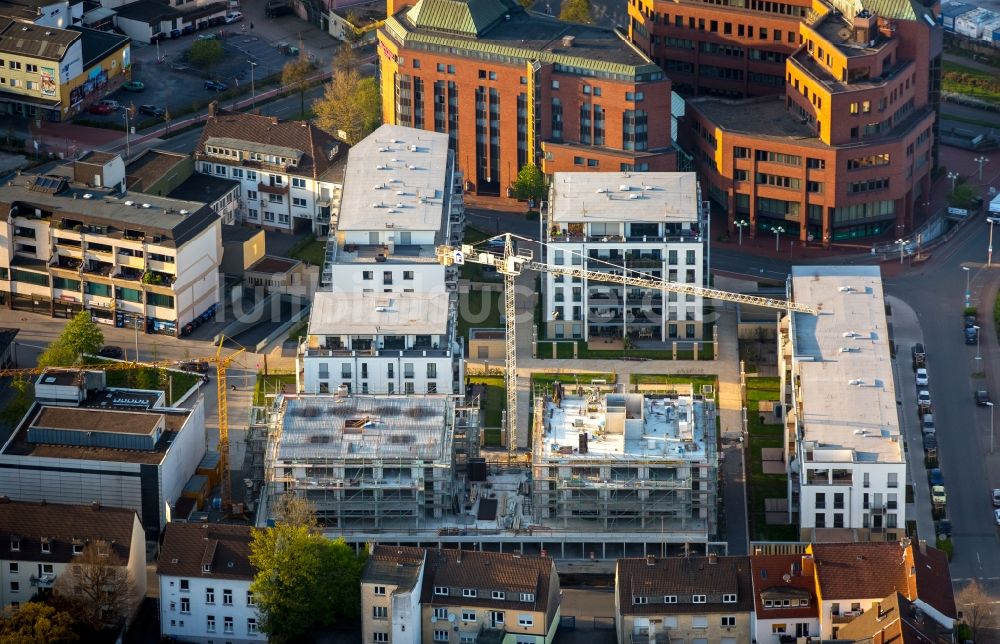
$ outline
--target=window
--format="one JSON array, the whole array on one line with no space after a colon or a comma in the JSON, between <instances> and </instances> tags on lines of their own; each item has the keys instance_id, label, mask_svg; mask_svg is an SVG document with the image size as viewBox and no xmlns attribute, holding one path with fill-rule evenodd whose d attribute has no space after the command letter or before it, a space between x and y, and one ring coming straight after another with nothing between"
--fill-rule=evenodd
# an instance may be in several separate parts
<instances>
[{"instance_id":1,"label":"window","mask_svg":"<svg viewBox=\"0 0 1000 644\"><path fill-rule=\"evenodd\" d=\"M268 194L268 203L275 203L279 204L283 203L283 195L271 193Z\"/></svg>"},{"instance_id":2,"label":"window","mask_svg":"<svg viewBox=\"0 0 1000 644\"><path fill-rule=\"evenodd\" d=\"M551 85L552 89L558 90L559 88L559 81L557 80L552 80L552 81Z\"/></svg>"},{"instance_id":3,"label":"window","mask_svg":"<svg viewBox=\"0 0 1000 644\"><path fill-rule=\"evenodd\" d=\"M253 592L251 591L247 591L246 602L247 606L255 606Z\"/></svg>"},{"instance_id":4,"label":"window","mask_svg":"<svg viewBox=\"0 0 1000 644\"><path fill-rule=\"evenodd\" d=\"M533 627L533 616L526 614L520 614L518 617L518 624L523 627Z\"/></svg>"},{"instance_id":5,"label":"window","mask_svg":"<svg viewBox=\"0 0 1000 644\"><path fill-rule=\"evenodd\" d=\"M737 603L737 594L723 594L723 603Z\"/></svg>"},{"instance_id":6,"label":"window","mask_svg":"<svg viewBox=\"0 0 1000 644\"><path fill-rule=\"evenodd\" d=\"M224 619L224 633L231 634L234 632L234 620L232 616L225 616Z\"/></svg>"},{"instance_id":7,"label":"window","mask_svg":"<svg viewBox=\"0 0 1000 644\"><path fill-rule=\"evenodd\" d=\"M205 600L206 604L215 604L215 595L214 588L206 588Z\"/></svg>"},{"instance_id":8,"label":"window","mask_svg":"<svg viewBox=\"0 0 1000 644\"><path fill-rule=\"evenodd\" d=\"M693 595L692 598L692 603L706 603L707 600L706 595Z\"/></svg>"},{"instance_id":9,"label":"window","mask_svg":"<svg viewBox=\"0 0 1000 644\"><path fill-rule=\"evenodd\" d=\"M307 198L293 197L292 201L294 206L299 207L307 207Z\"/></svg>"},{"instance_id":10,"label":"window","mask_svg":"<svg viewBox=\"0 0 1000 644\"><path fill-rule=\"evenodd\" d=\"M265 211L264 214L264 220L267 222L274 222L275 218L275 216L273 212L269 211Z\"/></svg>"},{"instance_id":11,"label":"window","mask_svg":"<svg viewBox=\"0 0 1000 644\"><path fill-rule=\"evenodd\" d=\"M676 604L677 602L677 596L675 595L665 595L663 601L666 604Z\"/></svg>"},{"instance_id":12,"label":"window","mask_svg":"<svg viewBox=\"0 0 1000 644\"><path fill-rule=\"evenodd\" d=\"M15 562L11 562L9 565L9 572L12 574L17 574L19 571L19 564Z\"/></svg>"},{"instance_id":13,"label":"window","mask_svg":"<svg viewBox=\"0 0 1000 644\"><path fill-rule=\"evenodd\" d=\"M476 622L476 615L475 611L463 610L462 613L462 621L467 622Z\"/></svg>"},{"instance_id":14,"label":"window","mask_svg":"<svg viewBox=\"0 0 1000 644\"><path fill-rule=\"evenodd\" d=\"M259 211L257 209L249 208L248 207L247 214L248 219L257 219L259 215Z\"/></svg>"},{"instance_id":15,"label":"window","mask_svg":"<svg viewBox=\"0 0 1000 644\"><path fill-rule=\"evenodd\" d=\"M180 590L181 592L185 592L189 591L189 580L185 579L181 579L180 582Z\"/></svg>"},{"instance_id":16,"label":"window","mask_svg":"<svg viewBox=\"0 0 1000 644\"><path fill-rule=\"evenodd\" d=\"M13 593L19 593L20 589L19 582L15 581L11 581L10 584L10 592Z\"/></svg>"},{"instance_id":17,"label":"window","mask_svg":"<svg viewBox=\"0 0 1000 644\"><path fill-rule=\"evenodd\" d=\"M190 598L186 597L182 597L180 600L180 612L186 614L190 613Z\"/></svg>"},{"instance_id":18,"label":"window","mask_svg":"<svg viewBox=\"0 0 1000 644\"><path fill-rule=\"evenodd\" d=\"M256 200L258 199L258 195L257 191L253 190L247 190L247 199L250 200Z\"/></svg>"},{"instance_id":19,"label":"window","mask_svg":"<svg viewBox=\"0 0 1000 644\"><path fill-rule=\"evenodd\" d=\"M373 632L373 642L380 643L387 643L389 640L388 633L382 632Z\"/></svg>"},{"instance_id":20,"label":"window","mask_svg":"<svg viewBox=\"0 0 1000 644\"><path fill-rule=\"evenodd\" d=\"M306 180L301 178L293 177L291 180L292 187L299 188L306 188Z\"/></svg>"},{"instance_id":21,"label":"window","mask_svg":"<svg viewBox=\"0 0 1000 644\"><path fill-rule=\"evenodd\" d=\"M477 593L476 589L471 589L465 588L462 592L462 596L468 598L473 598L477 597Z\"/></svg>"},{"instance_id":22,"label":"window","mask_svg":"<svg viewBox=\"0 0 1000 644\"><path fill-rule=\"evenodd\" d=\"M363 271L363 280L373 280L373 271Z\"/></svg>"},{"instance_id":23,"label":"window","mask_svg":"<svg viewBox=\"0 0 1000 644\"><path fill-rule=\"evenodd\" d=\"M41 544L41 552L44 554L51 554L51 541L47 538L43 538Z\"/></svg>"},{"instance_id":24,"label":"window","mask_svg":"<svg viewBox=\"0 0 1000 644\"><path fill-rule=\"evenodd\" d=\"M386 596L386 587L383 585L376 585L373 589L373 594L377 596Z\"/></svg>"},{"instance_id":25,"label":"window","mask_svg":"<svg viewBox=\"0 0 1000 644\"><path fill-rule=\"evenodd\" d=\"M772 634L782 634L786 632L787 628L787 624L772 624Z\"/></svg>"},{"instance_id":26,"label":"window","mask_svg":"<svg viewBox=\"0 0 1000 644\"><path fill-rule=\"evenodd\" d=\"M216 632L216 621L214 615L209 615L206 619L206 630L209 632Z\"/></svg>"},{"instance_id":27,"label":"window","mask_svg":"<svg viewBox=\"0 0 1000 644\"><path fill-rule=\"evenodd\" d=\"M898 473L888 473L887 486L890 488L898 488Z\"/></svg>"},{"instance_id":28,"label":"window","mask_svg":"<svg viewBox=\"0 0 1000 644\"><path fill-rule=\"evenodd\" d=\"M256 619L251 617L247 619L247 633L252 635L257 633L257 623Z\"/></svg>"},{"instance_id":29,"label":"window","mask_svg":"<svg viewBox=\"0 0 1000 644\"><path fill-rule=\"evenodd\" d=\"M505 598L505 592L503 591L492 591L492 599L497 600L504 600Z\"/></svg>"},{"instance_id":30,"label":"window","mask_svg":"<svg viewBox=\"0 0 1000 644\"><path fill-rule=\"evenodd\" d=\"M520 593L520 601L525 602L534 602L534 593Z\"/></svg>"},{"instance_id":31,"label":"window","mask_svg":"<svg viewBox=\"0 0 1000 644\"><path fill-rule=\"evenodd\" d=\"M433 616L438 619L447 619L448 613L448 609L445 607L435 607L433 611Z\"/></svg>"},{"instance_id":32,"label":"window","mask_svg":"<svg viewBox=\"0 0 1000 644\"><path fill-rule=\"evenodd\" d=\"M815 528L825 528L826 524L825 513L821 512L817 512L815 516Z\"/></svg>"},{"instance_id":33,"label":"window","mask_svg":"<svg viewBox=\"0 0 1000 644\"><path fill-rule=\"evenodd\" d=\"M815 507L818 509L825 509L826 507L825 493L817 493L816 496Z\"/></svg>"},{"instance_id":34,"label":"window","mask_svg":"<svg viewBox=\"0 0 1000 644\"><path fill-rule=\"evenodd\" d=\"M82 554L83 550L83 544L73 544L72 549L72 553L73 555L77 555Z\"/></svg>"},{"instance_id":35,"label":"window","mask_svg":"<svg viewBox=\"0 0 1000 644\"><path fill-rule=\"evenodd\" d=\"M244 172L242 168L231 168L231 174L234 179L242 179L244 175Z\"/></svg>"},{"instance_id":36,"label":"window","mask_svg":"<svg viewBox=\"0 0 1000 644\"><path fill-rule=\"evenodd\" d=\"M692 628L701 629L708 629L708 616L696 616L698 615L692 617L692 621L691 624Z\"/></svg>"},{"instance_id":37,"label":"window","mask_svg":"<svg viewBox=\"0 0 1000 644\"><path fill-rule=\"evenodd\" d=\"M18 538L12 537L10 541L10 550L14 552L20 551L20 539Z\"/></svg>"},{"instance_id":38,"label":"window","mask_svg":"<svg viewBox=\"0 0 1000 644\"><path fill-rule=\"evenodd\" d=\"M633 604L636 605L642 605L647 604L648 598L644 596L634 596L633 599Z\"/></svg>"},{"instance_id":39,"label":"window","mask_svg":"<svg viewBox=\"0 0 1000 644\"><path fill-rule=\"evenodd\" d=\"M440 587L436 586L434 589L434 595L445 596L449 594L447 587Z\"/></svg>"},{"instance_id":40,"label":"window","mask_svg":"<svg viewBox=\"0 0 1000 644\"><path fill-rule=\"evenodd\" d=\"M721 616L721 626L725 628L735 627L735 616Z\"/></svg>"},{"instance_id":41,"label":"window","mask_svg":"<svg viewBox=\"0 0 1000 644\"><path fill-rule=\"evenodd\" d=\"M433 640L436 642L449 642L449 632L446 630L435 630L433 634Z\"/></svg>"},{"instance_id":42,"label":"window","mask_svg":"<svg viewBox=\"0 0 1000 644\"><path fill-rule=\"evenodd\" d=\"M373 606L373 617L376 619L388 619L387 610L388 610L386 606Z\"/></svg>"}]
</instances>

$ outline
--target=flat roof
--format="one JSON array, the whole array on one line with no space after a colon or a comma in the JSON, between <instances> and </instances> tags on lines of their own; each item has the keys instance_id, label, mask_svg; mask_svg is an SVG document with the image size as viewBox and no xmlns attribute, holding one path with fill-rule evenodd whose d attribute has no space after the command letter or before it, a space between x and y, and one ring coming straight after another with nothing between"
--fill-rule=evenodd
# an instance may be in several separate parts
<instances>
[{"instance_id":1,"label":"flat roof","mask_svg":"<svg viewBox=\"0 0 1000 644\"><path fill-rule=\"evenodd\" d=\"M239 181L196 172L191 175L167 195L170 198L210 204L220 199L239 188Z\"/></svg>"},{"instance_id":2,"label":"flat roof","mask_svg":"<svg viewBox=\"0 0 1000 644\"><path fill-rule=\"evenodd\" d=\"M671 397L636 394L606 394L582 396L563 396L559 404L547 401L545 413L545 430L542 434L542 458L547 461L601 460L606 461L639 460L644 461L701 461L708 458L709 441L715 441L715 423L710 404L690 396ZM579 451L581 436L584 432L588 436L586 453Z\"/></svg>"},{"instance_id":3,"label":"flat roof","mask_svg":"<svg viewBox=\"0 0 1000 644\"><path fill-rule=\"evenodd\" d=\"M281 423L282 427L276 457L278 461L309 461L331 459L363 459L382 458L439 461L450 460L451 406L449 398L444 395L400 396L328 396L285 397Z\"/></svg>"},{"instance_id":4,"label":"flat roof","mask_svg":"<svg viewBox=\"0 0 1000 644\"><path fill-rule=\"evenodd\" d=\"M270 255L265 255L249 267L245 272L253 272L273 274L282 273L286 273L294 268L302 262L298 260Z\"/></svg>"},{"instance_id":5,"label":"flat roof","mask_svg":"<svg viewBox=\"0 0 1000 644\"><path fill-rule=\"evenodd\" d=\"M699 191L695 172L646 172L638 173L604 172L599 173L581 172L558 172L553 175L550 209L552 222L600 222L607 221L685 223L698 220Z\"/></svg>"},{"instance_id":6,"label":"flat roof","mask_svg":"<svg viewBox=\"0 0 1000 644\"><path fill-rule=\"evenodd\" d=\"M31 423L31 427L64 430L148 435L153 434L163 415L115 410L101 410L45 406Z\"/></svg>"},{"instance_id":7,"label":"flat roof","mask_svg":"<svg viewBox=\"0 0 1000 644\"><path fill-rule=\"evenodd\" d=\"M17 21L0 16L0 52L47 60L60 61L66 54L70 46L81 36L79 32L51 27L37 25L32 23Z\"/></svg>"},{"instance_id":8,"label":"flat roof","mask_svg":"<svg viewBox=\"0 0 1000 644\"><path fill-rule=\"evenodd\" d=\"M447 184L449 152L447 134L432 132L394 125L383 125L349 150L337 227L338 231L375 231L392 230L415 231L441 231L449 214L444 210L450 188Z\"/></svg>"},{"instance_id":9,"label":"flat roof","mask_svg":"<svg viewBox=\"0 0 1000 644\"><path fill-rule=\"evenodd\" d=\"M147 189L162 178L166 173L176 168L187 160L187 156L175 152L153 149L148 149L139 156L126 164L126 177L129 186L137 186L140 190Z\"/></svg>"},{"instance_id":10,"label":"flat roof","mask_svg":"<svg viewBox=\"0 0 1000 644\"><path fill-rule=\"evenodd\" d=\"M866 462L903 463L903 456L880 269L876 266L793 266L792 285L794 300L822 311L818 316L801 313L792 313L793 358L801 384L803 443L814 441L813 462Z\"/></svg>"},{"instance_id":11,"label":"flat roof","mask_svg":"<svg viewBox=\"0 0 1000 644\"><path fill-rule=\"evenodd\" d=\"M448 333L451 306L449 293L353 293L323 291L315 293L309 325L309 335L432 335Z\"/></svg>"},{"instance_id":12,"label":"flat roof","mask_svg":"<svg viewBox=\"0 0 1000 644\"><path fill-rule=\"evenodd\" d=\"M68 27L68 30L75 31L81 34L82 53L84 61L84 69L88 68L103 60L115 51L129 45L130 41L129 37L112 32L93 29L88 27L75 25Z\"/></svg>"},{"instance_id":13,"label":"flat roof","mask_svg":"<svg viewBox=\"0 0 1000 644\"><path fill-rule=\"evenodd\" d=\"M724 99L710 97L700 97L684 101L687 109L693 109L722 129L804 145L825 148L815 132L787 111L783 95L738 100Z\"/></svg>"}]
</instances>

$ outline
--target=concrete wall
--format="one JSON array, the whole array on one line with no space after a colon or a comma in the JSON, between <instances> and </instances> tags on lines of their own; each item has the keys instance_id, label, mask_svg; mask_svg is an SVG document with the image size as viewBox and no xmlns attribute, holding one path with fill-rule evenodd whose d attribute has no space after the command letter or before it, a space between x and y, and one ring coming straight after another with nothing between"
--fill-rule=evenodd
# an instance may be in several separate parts
<instances>
[{"instance_id":1,"label":"concrete wall","mask_svg":"<svg viewBox=\"0 0 1000 644\"><path fill-rule=\"evenodd\" d=\"M168 510L180 497L184 486L196 470L207 449L206 440L204 402L203 398L195 402L186 422L165 455L159 471L160 498L159 503L161 528L166 524Z\"/></svg>"}]
</instances>

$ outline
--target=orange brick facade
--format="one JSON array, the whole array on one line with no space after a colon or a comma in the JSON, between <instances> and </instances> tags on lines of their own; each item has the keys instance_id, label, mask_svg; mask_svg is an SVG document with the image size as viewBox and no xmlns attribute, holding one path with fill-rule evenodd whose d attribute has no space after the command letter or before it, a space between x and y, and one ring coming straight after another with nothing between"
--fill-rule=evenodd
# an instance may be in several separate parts
<instances>
[{"instance_id":1,"label":"orange brick facade","mask_svg":"<svg viewBox=\"0 0 1000 644\"><path fill-rule=\"evenodd\" d=\"M544 49L552 60L537 60L515 47L491 50L491 42L498 40L489 29L476 43L424 30L411 42L409 30L420 31L401 10L378 34L383 121L389 123L449 133L459 166L465 175L467 190L480 195L507 196L520 168L532 161L547 174L560 171L669 171L677 168L670 123L671 84L662 71L613 32L592 27L574 26L535 16L529 18L514 6L509 6L515 20L548 21L550 35ZM613 70L589 69L594 48L604 48L638 62L633 67L623 63ZM448 38L448 47L439 44ZM510 26L501 21L500 29Z\"/></svg>"}]
</instances>

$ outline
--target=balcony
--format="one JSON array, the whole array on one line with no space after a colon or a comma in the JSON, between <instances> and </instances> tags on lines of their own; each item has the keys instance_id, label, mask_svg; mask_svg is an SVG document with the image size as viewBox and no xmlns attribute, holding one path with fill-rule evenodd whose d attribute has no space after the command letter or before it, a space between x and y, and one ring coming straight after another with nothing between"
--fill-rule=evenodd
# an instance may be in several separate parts
<instances>
[{"instance_id":1,"label":"balcony","mask_svg":"<svg viewBox=\"0 0 1000 644\"><path fill-rule=\"evenodd\" d=\"M863 611L857 610L859 611L844 611L839 614L832 615L832 624L843 624L848 623L863 614Z\"/></svg>"},{"instance_id":2,"label":"balcony","mask_svg":"<svg viewBox=\"0 0 1000 644\"><path fill-rule=\"evenodd\" d=\"M119 252L118 257L118 264L121 266L141 270L145 269L145 261L143 257L137 257L132 255Z\"/></svg>"},{"instance_id":3,"label":"balcony","mask_svg":"<svg viewBox=\"0 0 1000 644\"><path fill-rule=\"evenodd\" d=\"M114 275L114 279L136 282L141 281L144 273L142 270L126 267L121 267L119 271Z\"/></svg>"},{"instance_id":4,"label":"balcony","mask_svg":"<svg viewBox=\"0 0 1000 644\"><path fill-rule=\"evenodd\" d=\"M37 587L50 589L53 587L56 577L54 573L47 573L39 576L32 575L30 579L32 585Z\"/></svg>"},{"instance_id":5,"label":"balcony","mask_svg":"<svg viewBox=\"0 0 1000 644\"><path fill-rule=\"evenodd\" d=\"M289 192L289 184L272 185L268 183L259 182L258 187L260 193L287 195Z\"/></svg>"},{"instance_id":6,"label":"balcony","mask_svg":"<svg viewBox=\"0 0 1000 644\"><path fill-rule=\"evenodd\" d=\"M146 270L141 276L142 283L148 285L170 287L175 281L176 277L172 274L164 273L152 270Z\"/></svg>"},{"instance_id":7,"label":"balcony","mask_svg":"<svg viewBox=\"0 0 1000 644\"><path fill-rule=\"evenodd\" d=\"M108 245L92 243L88 243L86 249L88 253L103 257L107 257L109 258L113 256L113 248Z\"/></svg>"},{"instance_id":8,"label":"balcony","mask_svg":"<svg viewBox=\"0 0 1000 644\"><path fill-rule=\"evenodd\" d=\"M176 264L172 261L167 261L148 259L145 266L148 270L152 271L172 274L176 274Z\"/></svg>"},{"instance_id":9,"label":"balcony","mask_svg":"<svg viewBox=\"0 0 1000 644\"><path fill-rule=\"evenodd\" d=\"M81 271L82 259L74 258L61 255L55 255L50 263L50 268L55 270L62 271L71 272L78 275Z\"/></svg>"},{"instance_id":10,"label":"balcony","mask_svg":"<svg viewBox=\"0 0 1000 644\"><path fill-rule=\"evenodd\" d=\"M632 633L630 640L631 644L669 644L670 640L669 632L657 632L652 635L645 633Z\"/></svg>"},{"instance_id":11,"label":"balcony","mask_svg":"<svg viewBox=\"0 0 1000 644\"><path fill-rule=\"evenodd\" d=\"M84 263L83 272L89 275L103 277L110 277L114 267L112 263L108 262L90 260Z\"/></svg>"}]
</instances>

